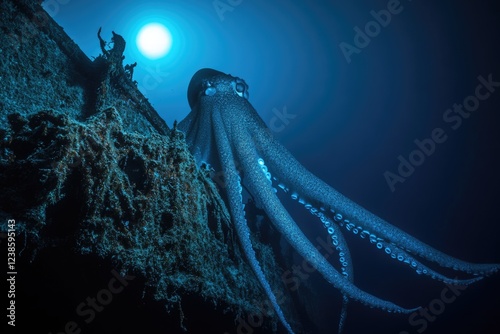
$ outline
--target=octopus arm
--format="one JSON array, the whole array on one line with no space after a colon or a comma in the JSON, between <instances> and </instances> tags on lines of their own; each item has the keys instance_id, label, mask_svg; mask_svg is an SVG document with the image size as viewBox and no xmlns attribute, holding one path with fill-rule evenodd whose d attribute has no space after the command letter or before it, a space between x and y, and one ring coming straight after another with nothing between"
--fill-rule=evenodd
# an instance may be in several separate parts
<instances>
[{"instance_id":1,"label":"octopus arm","mask_svg":"<svg viewBox=\"0 0 500 334\"><path fill-rule=\"evenodd\" d=\"M242 248L247 259L258 280L265 291L278 317L289 333L294 333L287 321L270 286L258 261L250 239L250 231L245 218L244 206L242 203L242 189L240 176L238 174L231 148L226 132L219 128L223 123L218 112L213 112L213 123L216 130L216 144L218 148L220 162L223 167L226 187L225 187L229 203L229 207L236 232L241 243Z\"/></svg>"},{"instance_id":2,"label":"octopus arm","mask_svg":"<svg viewBox=\"0 0 500 334\"><path fill-rule=\"evenodd\" d=\"M328 215L332 216L339 225L347 227L351 226L363 230L358 233L364 233L377 243L386 244L390 251L400 249L407 253L416 255L445 267L464 272L477 276L483 276L491 274L499 270L500 264L480 264L470 263L450 256L422 242L351 201L324 182L315 176L299 163L280 143L273 139L267 131L253 131L252 136L256 142L256 146L264 148L262 151L270 170L274 172L279 181L287 185L291 192L295 192L301 197L303 202L307 202L316 207L324 208ZM465 281L459 279L456 283L473 282L476 280ZM444 278L440 276L430 275L434 278ZM412 263L409 257L403 259ZM404 253L399 251L398 256ZM422 267L421 270L429 271Z\"/></svg>"},{"instance_id":3,"label":"octopus arm","mask_svg":"<svg viewBox=\"0 0 500 334\"><path fill-rule=\"evenodd\" d=\"M408 309L397 305L391 302L381 299L361 290L336 270L313 245L303 233L278 199L271 184L262 171L258 163L259 158L252 143L250 134L245 138L240 138L245 133L237 131L240 137L237 141L232 141L237 143L236 150L238 158L242 165L245 176L249 181L249 190L260 202L273 224L299 254L323 275L325 279L344 294L350 298L361 302L369 306L376 307L389 312L406 313L410 313L419 308Z\"/></svg>"}]
</instances>

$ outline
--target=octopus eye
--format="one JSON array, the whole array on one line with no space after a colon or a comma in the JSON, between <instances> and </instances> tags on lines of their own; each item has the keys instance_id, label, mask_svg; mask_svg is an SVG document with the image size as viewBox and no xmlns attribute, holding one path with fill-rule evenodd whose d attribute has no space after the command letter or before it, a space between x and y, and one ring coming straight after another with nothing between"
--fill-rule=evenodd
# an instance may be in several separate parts
<instances>
[{"instance_id":1,"label":"octopus eye","mask_svg":"<svg viewBox=\"0 0 500 334\"><path fill-rule=\"evenodd\" d=\"M248 91L248 86L243 79L236 78L236 80L234 83L234 88L237 95L246 99L248 99L249 96Z\"/></svg>"},{"instance_id":2,"label":"octopus eye","mask_svg":"<svg viewBox=\"0 0 500 334\"><path fill-rule=\"evenodd\" d=\"M207 96L211 96L215 95L216 91L216 88L212 87L207 87L205 90L205 95Z\"/></svg>"},{"instance_id":3,"label":"octopus eye","mask_svg":"<svg viewBox=\"0 0 500 334\"><path fill-rule=\"evenodd\" d=\"M207 80L202 83L202 90L200 93L200 95L211 96L215 95L215 94L217 91L215 87L213 87L212 83L209 81Z\"/></svg>"},{"instance_id":4,"label":"octopus eye","mask_svg":"<svg viewBox=\"0 0 500 334\"><path fill-rule=\"evenodd\" d=\"M236 91L240 93L243 93L245 91L245 87L243 83L237 83L236 86Z\"/></svg>"}]
</instances>

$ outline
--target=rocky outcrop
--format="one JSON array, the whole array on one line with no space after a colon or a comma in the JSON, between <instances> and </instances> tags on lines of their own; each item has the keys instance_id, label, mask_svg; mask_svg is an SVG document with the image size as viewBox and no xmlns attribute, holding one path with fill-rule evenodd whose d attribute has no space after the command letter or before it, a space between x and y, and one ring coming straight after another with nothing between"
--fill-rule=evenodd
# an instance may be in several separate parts
<instances>
[{"instance_id":1,"label":"rocky outcrop","mask_svg":"<svg viewBox=\"0 0 500 334\"><path fill-rule=\"evenodd\" d=\"M0 215L3 232L1 242L4 247L8 220L16 221L17 289L17 329L23 329L35 321L40 332L126 333L136 329L150 333L209 330L237 332L248 315L262 315L261 304L267 300L239 248L226 208L215 186L206 173L197 167L185 144L182 133L168 127L136 87L129 72L124 70L121 58L104 53L94 61L89 60L56 23L43 11L38 1L0 1ZM261 262L274 285L280 284L275 262L269 248L254 240ZM268 314L261 328L272 329L277 323L272 313ZM127 294L110 284L121 281Z\"/></svg>"}]
</instances>

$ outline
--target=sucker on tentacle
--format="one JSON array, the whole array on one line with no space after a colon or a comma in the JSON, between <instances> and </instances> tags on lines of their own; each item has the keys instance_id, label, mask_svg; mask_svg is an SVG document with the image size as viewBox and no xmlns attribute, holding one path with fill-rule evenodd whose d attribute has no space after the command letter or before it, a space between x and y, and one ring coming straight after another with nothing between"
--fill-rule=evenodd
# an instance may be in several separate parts
<instances>
[{"instance_id":1,"label":"sucker on tentacle","mask_svg":"<svg viewBox=\"0 0 500 334\"><path fill-rule=\"evenodd\" d=\"M374 296L358 288L354 283L352 261L347 243L343 235L344 230L365 240L374 245L374 249L385 252L392 260L406 264L417 273L446 283L463 285L473 283L487 275L497 272L500 268L499 264L475 264L456 259L418 240L351 201L308 171L280 144L273 137L263 121L248 101L248 85L243 80L212 69L202 69L195 73L188 87L188 101L192 111L179 125L179 129L185 132L188 145L198 163L207 163L217 171L223 172L225 181L223 186L234 225L246 256L255 274L271 302L281 322L289 333L293 332L283 313L257 260L250 239L250 233L243 210L241 177L245 179L248 190L258 205L262 207L275 227L304 259L317 269L320 274L342 293L342 307L339 325L339 332L343 330L348 299L354 299L369 306L383 309L389 312L410 313L417 309L402 307ZM338 254L339 270L324 258L306 237L277 197L278 188L288 194L321 222ZM423 263L422 259L453 270L470 274L475 277L467 279L452 279Z\"/></svg>"}]
</instances>

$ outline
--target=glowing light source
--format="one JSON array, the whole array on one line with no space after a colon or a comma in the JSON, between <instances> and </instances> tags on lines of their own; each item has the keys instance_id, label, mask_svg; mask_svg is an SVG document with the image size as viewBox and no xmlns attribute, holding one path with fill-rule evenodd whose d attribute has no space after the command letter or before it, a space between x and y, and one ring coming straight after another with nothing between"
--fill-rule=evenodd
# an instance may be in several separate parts
<instances>
[{"instance_id":1,"label":"glowing light source","mask_svg":"<svg viewBox=\"0 0 500 334\"><path fill-rule=\"evenodd\" d=\"M146 57L150 59L156 59L160 58L164 56L169 52L172 45L172 37L168 29L163 25L159 23L149 23L141 28L137 36L136 41L137 46L140 52Z\"/></svg>"}]
</instances>

